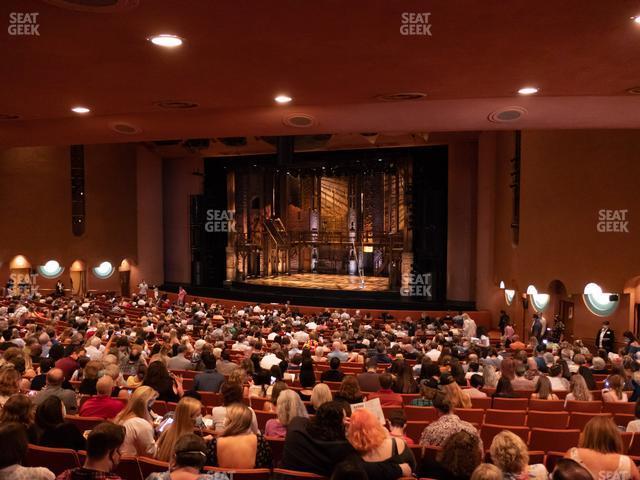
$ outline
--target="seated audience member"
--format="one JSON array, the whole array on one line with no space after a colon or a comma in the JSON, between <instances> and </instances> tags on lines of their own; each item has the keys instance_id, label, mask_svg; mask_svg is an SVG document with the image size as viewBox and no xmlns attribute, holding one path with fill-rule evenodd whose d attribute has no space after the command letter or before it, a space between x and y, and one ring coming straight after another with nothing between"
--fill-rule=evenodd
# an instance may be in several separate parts
<instances>
[{"instance_id":1,"label":"seated audience member","mask_svg":"<svg viewBox=\"0 0 640 480\"><path fill-rule=\"evenodd\" d=\"M411 400L410 405L413 406L425 406L425 407L433 405L433 399L438 390L430 386L425 382L421 382L420 387L419 396Z\"/></svg>"},{"instance_id":2,"label":"seated audience member","mask_svg":"<svg viewBox=\"0 0 640 480\"><path fill-rule=\"evenodd\" d=\"M418 386L413 376L412 368L406 362L402 361L399 367L399 369L392 387L392 390L397 393L404 394L412 394L418 392ZM465 373L460 369L463 377Z\"/></svg>"},{"instance_id":3,"label":"seated audience member","mask_svg":"<svg viewBox=\"0 0 640 480\"><path fill-rule=\"evenodd\" d=\"M592 366L591 370L592 374L607 374L611 373L607 370L606 362L602 357L598 356L592 358Z\"/></svg>"},{"instance_id":4,"label":"seated audience member","mask_svg":"<svg viewBox=\"0 0 640 480\"><path fill-rule=\"evenodd\" d=\"M584 354L576 354L574 357L574 363L579 367L576 373L582 376L587 384L588 390L596 390L596 385L592 370L586 366L587 361Z\"/></svg>"},{"instance_id":5,"label":"seated audience member","mask_svg":"<svg viewBox=\"0 0 640 480\"><path fill-rule=\"evenodd\" d=\"M224 376L216 371L216 360L213 354L207 351L204 351L201 356L201 361L203 364L205 369L203 373L195 375L194 380L193 389L197 391L219 392L221 386L225 380Z\"/></svg>"},{"instance_id":6,"label":"seated audience member","mask_svg":"<svg viewBox=\"0 0 640 480\"><path fill-rule=\"evenodd\" d=\"M585 426L581 435L578 448L571 448L565 456L577 462L587 469L595 479L631 479L636 480L640 479L640 474L632 459L623 454L624 447L622 437L620 432L611 418L598 416L591 419Z\"/></svg>"},{"instance_id":7,"label":"seated audience member","mask_svg":"<svg viewBox=\"0 0 640 480\"><path fill-rule=\"evenodd\" d=\"M0 424L11 423L18 423L24 426L28 437L29 443L36 443L38 439L38 429L35 424L35 408L28 396L21 394L15 394L10 397L0 411Z\"/></svg>"},{"instance_id":8,"label":"seated audience member","mask_svg":"<svg viewBox=\"0 0 640 480\"><path fill-rule=\"evenodd\" d=\"M77 427L73 423L65 421L65 409L63 404L58 397L52 396L43 401L36 409L35 422L38 432L38 437L37 444L43 446L55 448L68 448L76 450L83 450L85 447L85 440L82 434Z\"/></svg>"},{"instance_id":9,"label":"seated audience member","mask_svg":"<svg viewBox=\"0 0 640 480\"><path fill-rule=\"evenodd\" d=\"M78 388L79 393L87 395L93 395L97 394L97 389L98 375L102 367L102 363L100 362L88 361L85 365L83 369L83 377L80 384Z\"/></svg>"},{"instance_id":10,"label":"seated audience member","mask_svg":"<svg viewBox=\"0 0 640 480\"><path fill-rule=\"evenodd\" d=\"M53 368L55 363L52 359L48 358L42 358L39 365L38 369L39 373L31 380L30 390L36 391L40 391L45 386L46 382L46 376L49 371ZM71 388L70 384L66 385L63 385L63 388Z\"/></svg>"},{"instance_id":11,"label":"seated audience member","mask_svg":"<svg viewBox=\"0 0 640 480\"><path fill-rule=\"evenodd\" d=\"M302 388L300 392L301 398L304 400L309 400L310 392L316 384L316 380L315 373L313 367L313 361L309 358L303 358L300 369L299 378L300 384Z\"/></svg>"},{"instance_id":12,"label":"seated audience member","mask_svg":"<svg viewBox=\"0 0 640 480\"><path fill-rule=\"evenodd\" d=\"M92 429L87 438L86 459L83 466L67 470L58 476L56 480L123 480L121 477L113 473L120 461L122 453L119 451L125 439L125 429L121 426L109 422L105 422L98 425Z\"/></svg>"},{"instance_id":13,"label":"seated audience member","mask_svg":"<svg viewBox=\"0 0 640 480\"><path fill-rule=\"evenodd\" d=\"M214 437L209 443L207 457L207 464L213 466L234 469L259 468L271 468L272 464L271 450L268 443L260 433L255 434L252 430L253 411L242 403L234 403L227 408L227 418L224 429L219 437Z\"/></svg>"},{"instance_id":14,"label":"seated audience member","mask_svg":"<svg viewBox=\"0 0 640 480\"><path fill-rule=\"evenodd\" d=\"M538 378L534 392L531 396L532 399L547 400L558 400L558 396L552 392L552 385L550 379L546 376L543 375Z\"/></svg>"},{"instance_id":15,"label":"seated audience member","mask_svg":"<svg viewBox=\"0 0 640 480\"><path fill-rule=\"evenodd\" d=\"M151 409L153 404L159 395L153 388L147 386L143 386L136 389L132 394L123 410L114 418L114 423L125 427L125 438L120 450L122 455L143 456L155 456L157 450L156 446L153 419L151 413Z\"/></svg>"},{"instance_id":16,"label":"seated audience member","mask_svg":"<svg viewBox=\"0 0 640 480\"><path fill-rule=\"evenodd\" d=\"M11 396L20 392L19 383L21 379L21 374L10 363L0 367L0 409Z\"/></svg>"},{"instance_id":17,"label":"seated audience member","mask_svg":"<svg viewBox=\"0 0 640 480\"><path fill-rule=\"evenodd\" d=\"M423 430L420 441L420 445L442 446L446 440L450 436L460 431L465 431L473 435L478 435L476 428L468 422L461 420L458 416L453 413L449 399L443 394L439 392L434 398L433 406L437 409L439 416L438 420L431 423Z\"/></svg>"},{"instance_id":18,"label":"seated audience member","mask_svg":"<svg viewBox=\"0 0 640 480\"><path fill-rule=\"evenodd\" d=\"M333 356L335 357L331 357L329 361L330 369L322 372L321 377L321 382L341 382L345 374L339 370L341 362L337 356Z\"/></svg>"},{"instance_id":19,"label":"seated audience member","mask_svg":"<svg viewBox=\"0 0 640 480\"><path fill-rule=\"evenodd\" d=\"M518 335L514 335L510 338L512 338L512 340L509 346L510 349L514 351L523 350L525 350L526 346L523 342L521 342Z\"/></svg>"},{"instance_id":20,"label":"seated audience member","mask_svg":"<svg viewBox=\"0 0 640 480\"><path fill-rule=\"evenodd\" d=\"M123 401L111 397L114 385L112 377L104 376L98 380L96 387L97 395L86 400L80 408L79 415L85 417L99 417L105 419L114 419L120 411L124 408L125 404Z\"/></svg>"},{"instance_id":21,"label":"seated audience member","mask_svg":"<svg viewBox=\"0 0 640 480\"><path fill-rule=\"evenodd\" d=\"M363 467L369 478L394 480L404 476L410 476L416 465L415 459L411 450L402 439L391 437L389 433L380 423L375 415L367 409L359 409L352 413L345 437L360 456Z\"/></svg>"},{"instance_id":22,"label":"seated audience member","mask_svg":"<svg viewBox=\"0 0 640 480\"><path fill-rule=\"evenodd\" d=\"M286 438L287 427L293 418L298 417L309 417L306 408L299 396L295 391L287 389L281 392L278 397L276 406L277 418L267 420L265 427L265 436Z\"/></svg>"},{"instance_id":23,"label":"seated audience member","mask_svg":"<svg viewBox=\"0 0 640 480\"><path fill-rule=\"evenodd\" d=\"M484 386L484 379L482 375L474 374L470 377L469 382L472 387L464 390L469 396L471 398L486 398L487 396L486 392L481 391Z\"/></svg>"},{"instance_id":24,"label":"seated audience member","mask_svg":"<svg viewBox=\"0 0 640 480\"><path fill-rule=\"evenodd\" d=\"M226 382L221 386L222 406L217 406L212 408L211 418L213 421L213 430L217 432L221 432L224 430L227 417L227 408L233 404L243 402L243 390L241 386L236 383ZM254 434L259 432L257 420L255 413L251 408L253 419L251 429Z\"/></svg>"},{"instance_id":25,"label":"seated audience member","mask_svg":"<svg viewBox=\"0 0 640 480\"><path fill-rule=\"evenodd\" d=\"M493 398L513 398L517 396L514 391L510 380L506 377L500 377L497 384L495 392L492 395Z\"/></svg>"},{"instance_id":26,"label":"seated audience member","mask_svg":"<svg viewBox=\"0 0 640 480\"><path fill-rule=\"evenodd\" d=\"M379 376L379 380L381 388L376 392L368 395L368 401L377 398L380 400L382 406L397 407L402 407L403 403L402 395L393 392L391 389L393 382L392 376L388 373L384 373Z\"/></svg>"},{"instance_id":27,"label":"seated audience member","mask_svg":"<svg viewBox=\"0 0 640 480\"><path fill-rule=\"evenodd\" d=\"M495 366L487 362L483 367L482 373L484 381L485 386L489 388L497 388L498 381L499 379L496 373Z\"/></svg>"},{"instance_id":28,"label":"seated audience member","mask_svg":"<svg viewBox=\"0 0 640 480\"><path fill-rule=\"evenodd\" d=\"M334 401L342 401L351 404L359 403L365 400L360 388L358 381L354 375L346 375L343 379L339 391L334 396Z\"/></svg>"},{"instance_id":29,"label":"seated audience member","mask_svg":"<svg viewBox=\"0 0 640 480\"><path fill-rule=\"evenodd\" d=\"M529 455L527 446L520 437L508 430L504 430L496 435L491 443L490 454L493 464L497 466L503 473L503 479L525 479L546 480L548 477L548 473L544 465L540 464L529 465Z\"/></svg>"},{"instance_id":30,"label":"seated audience member","mask_svg":"<svg viewBox=\"0 0 640 480\"><path fill-rule=\"evenodd\" d=\"M128 377L126 381L126 387L129 388L134 389L142 385L147 371L147 367L142 361L138 366L137 370L135 374Z\"/></svg>"},{"instance_id":31,"label":"seated audience member","mask_svg":"<svg viewBox=\"0 0 640 480\"><path fill-rule=\"evenodd\" d=\"M502 472L499 468L492 464L486 463L482 463L474 470L472 476L471 474L470 480L503 480L503 476Z\"/></svg>"},{"instance_id":32,"label":"seated audience member","mask_svg":"<svg viewBox=\"0 0 640 480\"><path fill-rule=\"evenodd\" d=\"M442 374L441 379L442 391L448 398L452 408L471 408L471 399L469 395L466 391L461 389L452 376L448 374Z\"/></svg>"},{"instance_id":33,"label":"seated audience member","mask_svg":"<svg viewBox=\"0 0 640 480\"><path fill-rule=\"evenodd\" d=\"M171 460L176 442L182 435L194 433L194 429L201 414L202 405L200 401L194 398L188 397L183 397L177 404L172 423L162 432L157 442L157 448L156 459L167 462Z\"/></svg>"},{"instance_id":34,"label":"seated audience member","mask_svg":"<svg viewBox=\"0 0 640 480\"><path fill-rule=\"evenodd\" d=\"M167 364L167 368L171 370L194 370L194 364L188 359L185 356L187 349L184 345L179 345L176 351L176 355L170 358Z\"/></svg>"},{"instance_id":35,"label":"seated audience member","mask_svg":"<svg viewBox=\"0 0 640 480\"><path fill-rule=\"evenodd\" d=\"M626 429L627 432L632 432L636 433L640 432L640 400L635 402L635 420L630 421L627 426ZM2 418L1 414L0 413L0 422Z\"/></svg>"},{"instance_id":36,"label":"seated audience member","mask_svg":"<svg viewBox=\"0 0 640 480\"><path fill-rule=\"evenodd\" d=\"M193 434L184 434L177 439L174 450L171 456L169 471L163 472L155 472L148 476L146 480L228 480L228 476L220 472L209 474L201 474L200 472L206 463L207 444L200 436Z\"/></svg>"},{"instance_id":37,"label":"seated audience member","mask_svg":"<svg viewBox=\"0 0 640 480\"><path fill-rule=\"evenodd\" d=\"M162 361L154 361L147 367L147 372L143 381L143 386L148 386L155 390L158 394L158 400L170 402L178 402L183 393L182 381L181 377L175 376L170 373L165 365Z\"/></svg>"},{"instance_id":38,"label":"seated audience member","mask_svg":"<svg viewBox=\"0 0 640 480\"><path fill-rule=\"evenodd\" d=\"M288 389L287 384L283 381L276 381L272 386L271 393L268 398L269 398L264 404L262 410L271 412L275 412L278 398L283 391Z\"/></svg>"},{"instance_id":39,"label":"seated audience member","mask_svg":"<svg viewBox=\"0 0 640 480\"><path fill-rule=\"evenodd\" d=\"M565 408L568 401L592 401L593 397L587 386L585 379L582 375L578 374L574 374L571 379L570 384L570 391L565 398Z\"/></svg>"},{"instance_id":40,"label":"seated audience member","mask_svg":"<svg viewBox=\"0 0 640 480\"><path fill-rule=\"evenodd\" d=\"M24 426L18 423L12 422L3 423L0 423L0 456L0 478L10 480L55 480L55 475L49 469L41 467L23 467L22 464L26 462L29 441Z\"/></svg>"},{"instance_id":41,"label":"seated audience member","mask_svg":"<svg viewBox=\"0 0 640 480\"><path fill-rule=\"evenodd\" d=\"M310 398L310 404L308 407L308 412L313 415L321 405L325 403L329 402L333 400L331 391L327 385L323 383L318 383L313 389Z\"/></svg>"},{"instance_id":42,"label":"seated audience member","mask_svg":"<svg viewBox=\"0 0 640 480\"><path fill-rule=\"evenodd\" d=\"M357 380L359 384L360 388L363 392L375 392L380 389L379 376L376 370L377 368L377 361L373 358L369 358L366 362L366 372L357 375Z\"/></svg>"},{"instance_id":43,"label":"seated audience member","mask_svg":"<svg viewBox=\"0 0 640 480\"><path fill-rule=\"evenodd\" d=\"M75 347L68 355L63 357L56 361L55 368L61 369L63 372L65 380L69 381L74 373L80 366L78 362L79 355L84 349L80 347Z\"/></svg>"},{"instance_id":44,"label":"seated audience member","mask_svg":"<svg viewBox=\"0 0 640 480\"><path fill-rule=\"evenodd\" d=\"M514 391L529 391L534 390L535 386L535 381L526 378L526 366L520 364L515 367L515 378L511 381Z\"/></svg>"},{"instance_id":45,"label":"seated audience member","mask_svg":"<svg viewBox=\"0 0 640 480\"><path fill-rule=\"evenodd\" d=\"M400 438L405 441L408 445L413 445L416 443L405 434L406 426L406 417L402 411L392 411L389 415L387 419L387 425L389 432L391 436L396 438Z\"/></svg>"},{"instance_id":46,"label":"seated audience member","mask_svg":"<svg viewBox=\"0 0 640 480\"><path fill-rule=\"evenodd\" d=\"M54 396L60 399L64 404L67 414L75 414L77 411L77 404L75 391L62 388L62 384L64 380L64 375L63 371L57 368L52 368L47 374L45 387L33 397L33 402L36 406L41 404L48 398Z\"/></svg>"},{"instance_id":47,"label":"seated audience member","mask_svg":"<svg viewBox=\"0 0 640 480\"><path fill-rule=\"evenodd\" d=\"M550 476L550 480L593 480L592 474L585 468L574 460L564 458L558 460L553 471Z\"/></svg>"},{"instance_id":48,"label":"seated audience member","mask_svg":"<svg viewBox=\"0 0 640 480\"><path fill-rule=\"evenodd\" d=\"M461 431L450 436L442 446L442 450L437 453L435 461L425 458L419 468L418 473L420 477L427 477L436 480L468 480L482 461L483 452L480 449L480 438L465 431Z\"/></svg>"},{"instance_id":49,"label":"seated audience member","mask_svg":"<svg viewBox=\"0 0 640 480\"><path fill-rule=\"evenodd\" d=\"M321 405L313 419L298 417L293 418L288 426L284 446L282 464L283 468L312 473L324 476L330 476L334 466L356 452L345 438L344 416L345 418L344 404L340 402L329 402Z\"/></svg>"},{"instance_id":50,"label":"seated audience member","mask_svg":"<svg viewBox=\"0 0 640 480\"><path fill-rule=\"evenodd\" d=\"M558 364L554 364L549 370L549 375L548 377L551 383L552 391L569 391L570 385L569 381L563 376L562 366Z\"/></svg>"},{"instance_id":51,"label":"seated audience member","mask_svg":"<svg viewBox=\"0 0 640 480\"><path fill-rule=\"evenodd\" d=\"M605 383L605 387L602 391L602 400L605 402L627 402L628 400L627 393L622 390L624 386L622 377L619 375L611 375Z\"/></svg>"}]
</instances>

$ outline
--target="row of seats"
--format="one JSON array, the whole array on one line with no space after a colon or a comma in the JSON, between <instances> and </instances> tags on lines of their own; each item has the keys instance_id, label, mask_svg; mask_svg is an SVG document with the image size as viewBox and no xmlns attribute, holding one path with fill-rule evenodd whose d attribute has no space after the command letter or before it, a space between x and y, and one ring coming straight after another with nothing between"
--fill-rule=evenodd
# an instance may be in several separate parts
<instances>
[{"instance_id":1,"label":"row of seats","mask_svg":"<svg viewBox=\"0 0 640 480\"><path fill-rule=\"evenodd\" d=\"M566 408L565 405L565 400L545 400L525 398L493 398L489 397L485 398L471 398L472 407L485 409L492 408L506 410L524 410L528 409L535 410L555 411L584 412L598 413L603 412L633 414L635 413L635 403L629 402L603 402L602 400L582 401L572 400L566 401Z\"/></svg>"}]
</instances>

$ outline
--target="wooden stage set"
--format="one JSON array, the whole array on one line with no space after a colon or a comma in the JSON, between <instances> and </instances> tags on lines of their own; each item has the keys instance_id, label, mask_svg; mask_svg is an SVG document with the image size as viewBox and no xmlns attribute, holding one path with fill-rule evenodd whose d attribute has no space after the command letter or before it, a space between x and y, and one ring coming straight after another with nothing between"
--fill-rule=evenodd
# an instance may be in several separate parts
<instances>
[{"instance_id":1,"label":"wooden stage set","mask_svg":"<svg viewBox=\"0 0 640 480\"><path fill-rule=\"evenodd\" d=\"M288 275L279 275L272 277L246 279L245 283L257 285L314 289L348 291L357 291L380 292L389 291L389 278L383 277L348 275L303 273L295 273Z\"/></svg>"}]
</instances>

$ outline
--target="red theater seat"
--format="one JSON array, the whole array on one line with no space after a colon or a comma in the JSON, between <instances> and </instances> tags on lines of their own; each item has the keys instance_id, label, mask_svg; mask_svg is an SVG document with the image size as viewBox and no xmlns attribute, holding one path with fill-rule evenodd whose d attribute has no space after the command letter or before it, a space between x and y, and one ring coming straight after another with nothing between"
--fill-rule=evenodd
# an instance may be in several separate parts
<instances>
[{"instance_id":1,"label":"red theater seat","mask_svg":"<svg viewBox=\"0 0 640 480\"><path fill-rule=\"evenodd\" d=\"M463 420L471 423L482 424L484 421L485 409L455 409L454 412L457 415Z\"/></svg>"},{"instance_id":2,"label":"red theater seat","mask_svg":"<svg viewBox=\"0 0 640 480\"><path fill-rule=\"evenodd\" d=\"M115 473L124 479L129 480L146 480L143 476L136 456L122 456L120 461L115 471Z\"/></svg>"},{"instance_id":3,"label":"red theater seat","mask_svg":"<svg viewBox=\"0 0 640 480\"><path fill-rule=\"evenodd\" d=\"M75 451L71 449L43 447L30 444L28 448L26 466L35 467L45 467L52 471L56 476L68 469L79 467L80 465L78 457Z\"/></svg>"},{"instance_id":4,"label":"red theater seat","mask_svg":"<svg viewBox=\"0 0 640 480\"><path fill-rule=\"evenodd\" d=\"M147 478L151 473L158 472L163 472L169 470L169 463L161 461L147 457L138 457L138 461L139 465L143 478Z\"/></svg>"},{"instance_id":5,"label":"red theater seat","mask_svg":"<svg viewBox=\"0 0 640 480\"><path fill-rule=\"evenodd\" d=\"M528 408L529 400L528 398L502 398L498 397L493 399L492 406L493 409L502 410L525 410Z\"/></svg>"},{"instance_id":6,"label":"red theater seat","mask_svg":"<svg viewBox=\"0 0 640 480\"><path fill-rule=\"evenodd\" d=\"M634 415L635 411L635 403L627 402L603 402L603 412L617 413L622 414Z\"/></svg>"},{"instance_id":7,"label":"red theater seat","mask_svg":"<svg viewBox=\"0 0 640 480\"><path fill-rule=\"evenodd\" d=\"M481 398L471 398L472 407L475 409L486 409L491 408L491 398L489 397L485 397Z\"/></svg>"},{"instance_id":8,"label":"red theater seat","mask_svg":"<svg viewBox=\"0 0 640 480\"><path fill-rule=\"evenodd\" d=\"M529 410L542 411L554 411L556 412L564 410L564 400L548 400L534 399L530 399L529 404Z\"/></svg>"},{"instance_id":9,"label":"red theater seat","mask_svg":"<svg viewBox=\"0 0 640 480\"><path fill-rule=\"evenodd\" d=\"M569 412L541 411L537 411L529 410L527 417L527 426L530 428L566 428L569 420Z\"/></svg>"},{"instance_id":10,"label":"red theater seat","mask_svg":"<svg viewBox=\"0 0 640 480\"><path fill-rule=\"evenodd\" d=\"M535 450L550 451L548 450L566 451L573 447L577 447L581 430L575 429L564 430L552 429L548 429L532 428L529 443L529 450Z\"/></svg>"},{"instance_id":11,"label":"red theater seat","mask_svg":"<svg viewBox=\"0 0 640 480\"><path fill-rule=\"evenodd\" d=\"M527 412L524 410L507 410L487 409L485 415L484 422L489 424L500 425L505 425L524 426Z\"/></svg>"},{"instance_id":12,"label":"red theater seat","mask_svg":"<svg viewBox=\"0 0 640 480\"><path fill-rule=\"evenodd\" d=\"M590 413L576 412L572 412L568 424L568 428L575 429L583 429L586 424L593 418L597 416L612 417L612 414L608 413Z\"/></svg>"},{"instance_id":13,"label":"red theater seat","mask_svg":"<svg viewBox=\"0 0 640 480\"><path fill-rule=\"evenodd\" d=\"M316 474L285 469L279 468L275 468L273 471L275 480L294 480L303 478L322 479L327 478Z\"/></svg>"},{"instance_id":14,"label":"red theater seat","mask_svg":"<svg viewBox=\"0 0 640 480\"><path fill-rule=\"evenodd\" d=\"M403 409L405 416L408 421L434 421L438 418L436 410L434 407L403 406Z\"/></svg>"},{"instance_id":15,"label":"red theater seat","mask_svg":"<svg viewBox=\"0 0 640 480\"><path fill-rule=\"evenodd\" d=\"M600 413L602 410L602 406L603 406L601 401L580 401L568 400L565 409L570 412L577 412Z\"/></svg>"}]
</instances>

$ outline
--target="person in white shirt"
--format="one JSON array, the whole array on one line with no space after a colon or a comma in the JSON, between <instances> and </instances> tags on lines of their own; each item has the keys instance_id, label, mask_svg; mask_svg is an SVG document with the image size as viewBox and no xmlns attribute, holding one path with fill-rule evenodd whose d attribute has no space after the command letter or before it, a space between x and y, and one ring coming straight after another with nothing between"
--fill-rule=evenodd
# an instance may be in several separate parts
<instances>
[{"instance_id":1,"label":"person in white shirt","mask_svg":"<svg viewBox=\"0 0 640 480\"><path fill-rule=\"evenodd\" d=\"M434 346L424 355L428 356L433 362L437 362L441 354L440 350L439 350Z\"/></svg>"},{"instance_id":2,"label":"person in white shirt","mask_svg":"<svg viewBox=\"0 0 640 480\"><path fill-rule=\"evenodd\" d=\"M462 314L463 320L463 336L469 338L476 337L477 331L477 326L475 321L466 313Z\"/></svg>"},{"instance_id":3,"label":"person in white shirt","mask_svg":"<svg viewBox=\"0 0 640 480\"><path fill-rule=\"evenodd\" d=\"M626 429L627 432L632 432L636 433L640 432L640 402L636 402L635 411L635 420L629 422Z\"/></svg>"},{"instance_id":4,"label":"person in white shirt","mask_svg":"<svg viewBox=\"0 0 640 480\"><path fill-rule=\"evenodd\" d=\"M102 344L101 339L93 335L89 342L89 346L85 348L86 354L90 359L94 361L98 361L102 358L105 348Z\"/></svg>"},{"instance_id":5,"label":"person in white shirt","mask_svg":"<svg viewBox=\"0 0 640 480\"><path fill-rule=\"evenodd\" d=\"M570 387L570 384L568 380L562 376L562 368L559 364L555 364L550 368L549 373L549 378L551 385L553 391L569 391Z\"/></svg>"},{"instance_id":6,"label":"person in white shirt","mask_svg":"<svg viewBox=\"0 0 640 480\"><path fill-rule=\"evenodd\" d=\"M138 284L139 292L139 296L147 297L148 288L148 285L144 279L143 279L139 285Z\"/></svg>"},{"instance_id":7,"label":"person in white shirt","mask_svg":"<svg viewBox=\"0 0 640 480\"><path fill-rule=\"evenodd\" d=\"M487 394L479 389L484 388L484 379L482 375L478 374L473 374L470 379L471 388L466 389L462 390L472 398L486 398Z\"/></svg>"}]
</instances>

